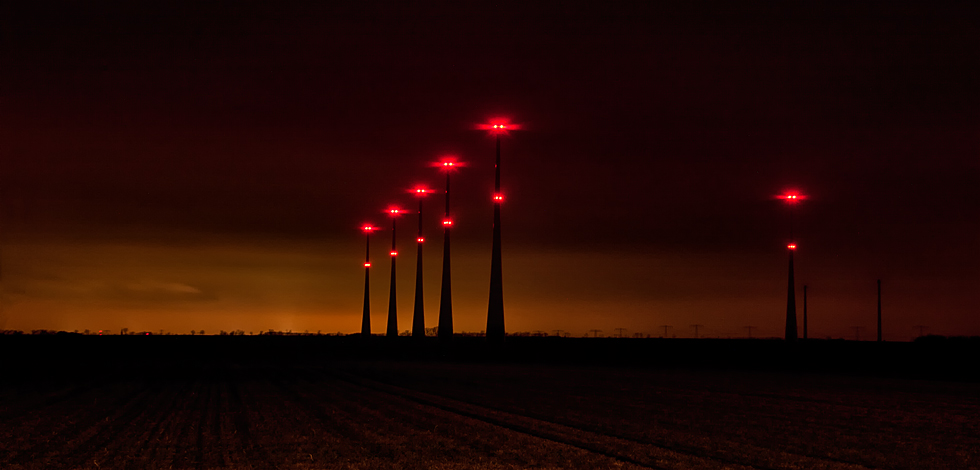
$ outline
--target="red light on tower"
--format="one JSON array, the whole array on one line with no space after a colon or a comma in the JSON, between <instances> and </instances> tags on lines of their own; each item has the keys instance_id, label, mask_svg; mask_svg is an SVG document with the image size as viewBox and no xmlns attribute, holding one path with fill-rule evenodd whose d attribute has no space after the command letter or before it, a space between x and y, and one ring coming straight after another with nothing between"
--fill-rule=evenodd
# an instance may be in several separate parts
<instances>
[{"instance_id":1,"label":"red light on tower","mask_svg":"<svg viewBox=\"0 0 980 470\"><path fill-rule=\"evenodd\" d=\"M362 227L362 231L363 231L368 234L369 234L375 230L379 229L370 225L366 225Z\"/></svg>"},{"instance_id":2,"label":"red light on tower","mask_svg":"<svg viewBox=\"0 0 980 470\"><path fill-rule=\"evenodd\" d=\"M498 193L499 194L494 194L493 199L496 202L502 202L504 198L503 195Z\"/></svg>"},{"instance_id":3,"label":"red light on tower","mask_svg":"<svg viewBox=\"0 0 980 470\"><path fill-rule=\"evenodd\" d=\"M443 223L443 225L448 227L453 225L453 221L450 219L444 219L442 223Z\"/></svg>"},{"instance_id":4,"label":"red light on tower","mask_svg":"<svg viewBox=\"0 0 980 470\"><path fill-rule=\"evenodd\" d=\"M424 238L422 237L418 237L417 240L418 243L422 243L424 242Z\"/></svg>"},{"instance_id":5,"label":"red light on tower","mask_svg":"<svg viewBox=\"0 0 980 470\"><path fill-rule=\"evenodd\" d=\"M488 131L493 134L504 134L513 130L519 130L521 126L518 124L511 123L505 119L497 118L499 119L491 119L488 123L476 125L476 129Z\"/></svg>"},{"instance_id":6,"label":"red light on tower","mask_svg":"<svg viewBox=\"0 0 980 470\"><path fill-rule=\"evenodd\" d=\"M365 268L367 268L371 267L371 263L369 262L365 262L364 265Z\"/></svg>"},{"instance_id":7,"label":"red light on tower","mask_svg":"<svg viewBox=\"0 0 980 470\"><path fill-rule=\"evenodd\" d=\"M807 199L807 196L800 193L796 191L787 191L786 193L775 196L776 199L780 199L785 201L791 204L798 202L802 200Z\"/></svg>"},{"instance_id":8,"label":"red light on tower","mask_svg":"<svg viewBox=\"0 0 980 470\"><path fill-rule=\"evenodd\" d=\"M397 251L391 251L389 255L393 257L398 255Z\"/></svg>"},{"instance_id":9,"label":"red light on tower","mask_svg":"<svg viewBox=\"0 0 980 470\"><path fill-rule=\"evenodd\" d=\"M443 157L438 161L430 163L430 166L439 168L445 171L450 171L460 167L466 166L464 162L459 161L455 155L448 155ZM423 188L417 188L412 191L413 193L418 189L425 189L426 194L435 192L431 190Z\"/></svg>"},{"instance_id":10,"label":"red light on tower","mask_svg":"<svg viewBox=\"0 0 980 470\"><path fill-rule=\"evenodd\" d=\"M794 243L792 243L787 245L787 248L791 250L795 250L797 247L798 246Z\"/></svg>"}]
</instances>

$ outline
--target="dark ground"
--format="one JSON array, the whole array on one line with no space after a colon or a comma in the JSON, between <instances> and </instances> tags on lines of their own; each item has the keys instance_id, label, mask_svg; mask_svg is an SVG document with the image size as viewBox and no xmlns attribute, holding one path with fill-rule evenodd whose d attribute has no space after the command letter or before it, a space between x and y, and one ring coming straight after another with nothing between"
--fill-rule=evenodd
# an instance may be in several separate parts
<instances>
[{"instance_id":1,"label":"dark ground","mask_svg":"<svg viewBox=\"0 0 980 470\"><path fill-rule=\"evenodd\" d=\"M356 337L106 336L0 336L0 468L754 468L980 468L980 386L974 358L979 356L977 340L933 338L913 343L823 341L789 344L773 340L730 340L511 338L503 345L487 345L482 338L460 337L448 345L432 341Z\"/></svg>"},{"instance_id":2,"label":"dark ground","mask_svg":"<svg viewBox=\"0 0 980 470\"><path fill-rule=\"evenodd\" d=\"M488 344L483 337L458 337L447 345L430 336L419 341L409 337L385 338L376 336L365 341L358 336L136 336L89 336L73 334L0 336L0 366L8 374L22 375L81 372L88 374L111 370L124 373L173 368L196 367L203 364L270 365L316 365L336 361L386 360L461 363L548 364L740 370L760 370L791 373L814 372L853 375L965 381L980 381L980 366L974 358L980 357L980 338L926 336L914 342L887 342L831 340L811 340L792 343L769 339L707 339L508 337L503 345Z\"/></svg>"}]
</instances>

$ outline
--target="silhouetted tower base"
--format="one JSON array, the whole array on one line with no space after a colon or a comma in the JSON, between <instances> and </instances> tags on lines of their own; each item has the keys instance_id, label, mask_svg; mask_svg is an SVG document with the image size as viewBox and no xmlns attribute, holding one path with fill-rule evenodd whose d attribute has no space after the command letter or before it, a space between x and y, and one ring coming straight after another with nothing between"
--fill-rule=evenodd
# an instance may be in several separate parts
<instances>
[{"instance_id":1,"label":"silhouetted tower base","mask_svg":"<svg viewBox=\"0 0 980 470\"><path fill-rule=\"evenodd\" d=\"M438 331L438 337L443 341L451 340L453 336L453 319L451 285L450 240L451 223L450 214L450 172L446 171L446 189L444 231L444 249L441 292Z\"/></svg>"},{"instance_id":2,"label":"silhouetted tower base","mask_svg":"<svg viewBox=\"0 0 980 470\"><path fill-rule=\"evenodd\" d=\"M443 270L441 292L438 332L438 337L442 340L448 340L452 339L453 333L453 321L452 306L451 283L450 244L450 229L445 230L444 241Z\"/></svg>"},{"instance_id":3,"label":"silhouetted tower base","mask_svg":"<svg viewBox=\"0 0 980 470\"><path fill-rule=\"evenodd\" d=\"M412 336L418 338L425 336L424 315L423 286L422 265L421 261L422 257L422 243L418 243L417 255L419 260L417 264L416 280L415 299L413 318L413 327Z\"/></svg>"},{"instance_id":4,"label":"silhouetted tower base","mask_svg":"<svg viewBox=\"0 0 980 470\"><path fill-rule=\"evenodd\" d=\"M487 328L486 335L488 340L494 342L502 342L505 336L503 296L502 289L502 276L500 240L500 232L495 228L499 226L499 206L495 208L495 223L493 251L493 262L491 268L490 299L489 297Z\"/></svg>"},{"instance_id":5,"label":"silhouetted tower base","mask_svg":"<svg viewBox=\"0 0 980 470\"><path fill-rule=\"evenodd\" d=\"M397 321L396 281L396 232L395 219L393 215L392 220L392 245L390 258L391 260L391 268L390 289L388 313L387 321L386 336L390 338L398 336Z\"/></svg>"},{"instance_id":6,"label":"silhouetted tower base","mask_svg":"<svg viewBox=\"0 0 980 470\"><path fill-rule=\"evenodd\" d=\"M422 209L423 209L422 200L420 195L419 204L419 213L417 243L417 264L415 294L415 300L413 314L412 336L415 338L425 337L424 314L423 283L423 271L422 267L423 253Z\"/></svg>"},{"instance_id":7,"label":"silhouetted tower base","mask_svg":"<svg viewBox=\"0 0 980 470\"><path fill-rule=\"evenodd\" d=\"M501 202L498 198L500 194L500 136L496 136L496 144L495 185L494 204L494 218L492 248L491 274L486 336L490 342L502 342L505 336L503 295L502 288L502 263L500 206Z\"/></svg>"},{"instance_id":8,"label":"silhouetted tower base","mask_svg":"<svg viewBox=\"0 0 980 470\"><path fill-rule=\"evenodd\" d=\"M785 341L796 341L798 333L797 330L795 292L794 269L793 250L789 250L789 265L788 288L787 303L785 337Z\"/></svg>"},{"instance_id":9,"label":"silhouetted tower base","mask_svg":"<svg viewBox=\"0 0 980 470\"><path fill-rule=\"evenodd\" d=\"M369 268L365 268L365 280L364 297L362 321L361 332L362 336L368 336L371 334L370 325L370 305L369 282Z\"/></svg>"},{"instance_id":10,"label":"silhouetted tower base","mask_svg":"<svg viewBox=\"0 0 980 470\"><path fill-rule=\"evenodd\" d=\"M366 239L365 273L364 299L363 304L363 310L361 331L361 335L365 337L370 336L371 332L370 321L370 302L369 283L370 261L370 233L368 232Z\"/></svg>"},{"instance_id":11,"label":"silhouetted tower base","mask_svg":"<svg viewBox=\"0 0 980 470\"><path fill-rule=\"evenodd\" d=\"M397 314L396 291L395 262L395 256L391 256L392 269L391 271L389 304L387 321L386 336L389 337L394 337L398 335L397 324Z\"/></svg>"}]
</instances>

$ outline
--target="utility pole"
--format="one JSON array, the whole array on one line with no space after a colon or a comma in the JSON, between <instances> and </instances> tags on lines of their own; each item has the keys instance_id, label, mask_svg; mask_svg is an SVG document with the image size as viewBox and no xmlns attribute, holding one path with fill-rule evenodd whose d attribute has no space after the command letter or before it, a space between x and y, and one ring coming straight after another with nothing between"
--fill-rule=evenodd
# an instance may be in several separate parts
<instances>
[{"instance_id":1,"label":"utility pole","mask_svg":"<svg viewBox=\"0 0 980 470\"><path fill-rule=\"evenodd\" d=\"M752 339L752 329L756 327L753 326L746 326L743 328L747 329L748 333L748 338Z\"/></svg>"},{"instance_id":2,"label":"utility pole","mask_svg":"<svg viewBox=\"0 0 980 470\"><path fill-rule=\"evenodd\" d=\"M877 295L878 299L877 306L877 343L882 341L881 302L881 279L877 279Z\"/></svg>"},{"instance_id":3,"label":"utility pole","mask_svg":"<svg viewBox=\"0 0 980 470\"><path fill-rule=\"evenodd\" d=\"M860 331L864 328L859 326L858 326L854 326L856 341L860 341Z\"/></svg>"},{"instance_id":4,"label":"utility pole","mask_svg":"<svg viewBox=\"0 0 980 470\"><path fill-rule=\"evenodd\" d=\"M920 337L924 336L924 330L928 328L928 326L922 325L916 325L912 327L915 328L919 330L919 334L918 337Z\"/></svg>"},{"instance_id":5,"label":"utility pole","mask_svg":"<svg viewBox=\"0 0 980 470\"><path fill-rule=\"evenodd\" d=\"M627 330L624 328L615 328L618 334L618 337L622 338L623 336L623 332Z\"/></svg>"},{"instance_id":6,"label":"utility pole","mask_svg":"<svg viewBox=\"0 0 980 470\"><path fill-rule=\"evenodd\" d=\"M557 329L559 330L553 330L556 334L556 336L561 337L564 330Z\"/></svg>"},{"instance_id":7,"label":"utility pole","mask_svg":"<svg viewBox=\"0 0 980 470\"><path fill-rule=\"evenodd\" d=\"M594 334L594 338L597 337L597 333L603 331L598 329L597 329L593 329L588 331L591 332Z\"/></svg>"},{"instance_id":8,"label":"utility pole","mask_svg":"<svg viewBox=\"0 0 980 470\"><path fill-rule=\"evenodd\" d=\"M671 327L672 329L672 325L661 325L660 327L664 328L664 338L667 338L668 336L668 331Z\"/></svg>"},{"instance_id":9,"label":"utility pole","mask_svg":"<svg viewBox=\"0 0 980 470\"><path fill-rule=\"evenodd\" d=\"M690 326L693 327L695 331L695 333L694 338L698 338L698 334L699 328L705 326L700 324L699 324L695 324Z\"/></svg>"}]
</instances>

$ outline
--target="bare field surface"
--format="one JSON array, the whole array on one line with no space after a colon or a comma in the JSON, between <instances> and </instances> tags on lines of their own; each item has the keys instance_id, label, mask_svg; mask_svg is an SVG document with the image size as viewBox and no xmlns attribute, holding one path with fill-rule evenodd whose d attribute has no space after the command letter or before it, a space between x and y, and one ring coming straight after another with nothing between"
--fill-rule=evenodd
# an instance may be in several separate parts
<instances>
[{"instance_id":1,"label":"bare field surface","mask_svg":"<svg viewBox=\"0 0 980 470\"><path fill-rule=\"evenodd\" d=\"M370 385L424 401L446 399L483 408L487 413L505 413L517 419L536 420L541 427L558 426L584 433L585 440L622 459L661 468L980 468L980 388L977 384L808 374L704 370L657 370L518 365L460 365L430 364L409 366L381 363L352 365L360 377L371 377Z\"/></svg>"},{"instance_id":2,"label":"bare field surface","mask_svg":"<svg viewBox=\"0 0 980 470\"><path fill-rule=\"evenodd\" d=\"M591 367L578 365L462 364L432 362L355 361L303 367L214 365L186 370L80 379L16 381L0 385L0 469L80 468L105 469L331 468L482 469L510 468L815 469L961 469L980 468L980 384L966 383L742 371Z\"/></svg>"}]
</instances>

